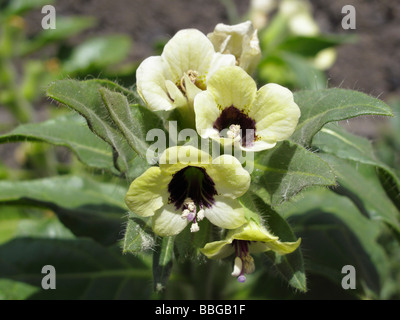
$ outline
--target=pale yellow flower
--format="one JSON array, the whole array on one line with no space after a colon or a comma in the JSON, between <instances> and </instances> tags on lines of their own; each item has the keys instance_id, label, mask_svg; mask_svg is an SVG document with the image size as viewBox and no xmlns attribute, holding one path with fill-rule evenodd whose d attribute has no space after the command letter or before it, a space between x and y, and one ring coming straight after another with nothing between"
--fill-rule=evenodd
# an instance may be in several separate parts
<instances>
[{"instance_id":1,"label":"pale yellow flower","mask_svg":"<svg viewBox=\"0 0 400 320\"><path fill-rule=\"evenodd\" d=\"M152 56L146 59L141 63L136 72L137 83L137 90L139 94L149 108L154 111L163 110L170 110L181 107L189 107L193 108L193 100L196 94L206 89L209 77L217 70L221 67L235 64L235 57L231 55L216 53L212 44L208 38L202 33L195 29L186 29L177 32L175 36L170 39L163 49L161 56Z\"/></svg>"},{"instance_id":2,"label":"pale yellow flower","mask_svg":"<svg viewBox=\"0 0 400 320\"><path fill-rule=\"evenodd\" d=\"M237 228L245 222L245 213L237 198L243 195L248 189L250 185L250 174L244 170L237 159L229 155L223 155L213 159L209 154L191 146L170 147L160 156L159 167L152 167L132 182L125 198L125 202L131 211L143 217L152 217L153 227L154 232L161 236L171 236L179 233L191 222L191 232L199 231L200 226L198 222L206 218L215 225L227 229Z\"/></svg>"},{"instance_id":3,"label":"pale yellow flower","mask_svg":"<svg viewBox=\"0 0 400 320\"><path fill-rule=\"evenodd\" d=\"M263 86L258 90L255 82L241 67L225 67L217 71L209 80L207 90L198 94L195 99L194 105L197 131L202 138L211 138L223 144L237 144L242 149L248 151L258 151L273 148L277 142L287 139L295 131L300 115L300 109L294 101L292 92L288 89L277 84L271 83Z\"/></svg>"},{"instance_id":4,"label":"pale yellow flower","mask_svg":"<svg viewBox=\"0 0 400 320\"><path fill-rule=\"evenodd\" d=\"M236 64L250 74L254 72L261 58L261 51L257 32L250 20L236 25L228 25L221 23L216 26L213 32L207 35L213 44L216 51L225 54L233 54L236 59Z\"/></svg>"},{"instance_id":5,"label":"pale yellow flower","mask_svg":"<svg viewBox=\"0 0 400 320\"><path fill-rule=\"evenodd\" d=\"M229 230L225 239L208 243L201 250L202 253L210 259L223 259L235 254L232 276L237 277L239 282L244 282L246 279L245 274L251 274L255 269L254 261L250 253L259 253L269 251L271 250L282 255L288 254L296 250L300 244L301 240L300 238L295 242L281 242L278 237L271 234L268 230L252 219L250 219L247 223L234 230Z\"/></svg>"}]
</instances>

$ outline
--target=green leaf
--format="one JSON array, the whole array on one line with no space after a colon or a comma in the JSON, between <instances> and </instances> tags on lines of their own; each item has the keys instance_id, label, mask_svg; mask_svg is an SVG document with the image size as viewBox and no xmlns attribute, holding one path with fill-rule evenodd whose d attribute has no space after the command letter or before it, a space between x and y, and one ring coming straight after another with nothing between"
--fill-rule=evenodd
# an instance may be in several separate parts
<instances>
[{"instance_id":1,"label":"green leaf","mask_svg":"<svg viewBox=\"0 0 400 320\"><path fill-rule=\"evenodd\" d=\"M279 237L280 241L291 242L297 241L297 238L288 223L275 211L258 196L251 192L247 192L245 196L241 197L241 201L245 207L253 212L258 213L262 219L266 222L267 229L275 235ZM282 255L272 252L266 252L265 255L270 259L281 276L293 287L303 292L307 292L307 287L306 278L304 270L304 265L303 256L299 247L297 250L290 254Z\"/></svg>"},{"instance_id":2,"label":"green leaf","mask_svg":"<svg viewBox=\"0 0 400 320\"><path fill-rule=\"evenodd\" d=\"M176 258L178 262L182 263L188 260L196 260L201 254L199 249L204 247L207 243L213 241L212 237L214 233L213 229L213 225L206 219L201 220L203 221L198 222L200 230L197 232L191 232L189 228L184 228L175 238Z\"/></svg>"},{"instance_id":3,"label":"green leaf","mask_svg":"<svg viewBox=\"0 0 400 320\"><path fill-rule=\"evenodd\" d=\"M154 235L152 231L151 226L148 222L143 219L133 215L134 214L130 213L128 219L126 227L124 236L123 253L138 254L153 248L155 244Z\"/></svg>"},{"instance_id":4,"label":"green leaf","mask_svg":"<svg viewBox=\"0 0 400 320\"><path fill-rule=\"evenodd\" d=\"M273 207L289 199L305 188L316 185L323 186L330 186L335 185L335 177L329 165L315 154L292 142L285 141L280 143L273 149L257 153L255 156L254 169L251 175L252 179L252 189L266 202Z\"/></svg>"},{"instance_id":5,"label":"green leaf","mask_svg":"<svg viewBox=\"0 0 400 320\"><path fill-rule=\"evenodd\" d=\"M153 278L154 290L159 293L164 291L172 270L173 262L173 255L175 236L169 237L157 237L157 245L154 252L153 257Z\"/></svg>"},{"instance_id":6,"label":"green leaf","mask_svg":"<svg viewBox=\"0 0 400 320\"><path fill-rule=\"evenodd\" d=\"M28 1L24 0L12 0L14 1L10 1L8 6L4 9L4 14L7 15L20 15L28 11L36 8L40 8L46 5L50 5L54 3L54 1L52 0L32 0Z\"/></svg>"},{"instance_id":7,"label":"green leaf","mask_svg":"<svg viewBox=\"0 0 400 320\"><path fill-rule=\"evenodd\" d=\"M126 35L105 35L98 37L90 38L85 42L77 46L73 51L69 59L65 61L63 68L67 73L84 71L89 70L100 70L122 61L128 56L132 43L132 41L130 37Z\"/></svg>"},{"instance_id":8,"label":"green leaf","mask_svg":"<svg viewBox=\"0 0 400 320\"><path fill-rule=\"evenodd\" d=\"M306 272L310 275L320 275L330 280L333 284L342 289L341 284L343 278L346 274L340 273L344 265L353 265L356 270L356 290L348 290L360 297L385 299L386 292L385 287L390 284L390 265L384 249L380 244L381 225L365 217L348 198L338 195L328 189L317 188L303 192L299 196L279 207L279 213L291 221L297 235L302 238L302 248L307 254ZM311 281L309 285L310 289L317 285Z\"/></svg>"},{"instance_id":9,"label":"green leaf","mask_svg":"<svg viewBox=\"0 0 400 320\"><path fill-rule=\"evenodd\" d=\"M62 116L40 123L36 123L24 124L19 126L7 134L0 136L0 143L4 143L30 141L40 141L60 146L64 146L72 150L81 162L90 167L110 170L114 169L112 149L111 146L90 131L85 120L77 114L71 114Z\"/></svg>"},{"instance_id":10,"label":"green leaf","mask_svg":"<svg viewBox=\"0 0 400 320\"><path fill-rule=\"evenodd\" d=\"M283 52L279 54L280 56L287 66L287 68L291 74L293 74L293 78L295 88L306 89L322 89L326 87L327 80L324 72L315 67L309 60L299 55L287 52Z\"/></svg>"},{"instance_id":11,"label":"green leaf","mask_svg":"<svg viewBox=\"0 0 400 320\"><path fill-rule=\"evenodd\" d=\"M0 279L0 301L5 300L24 300L36 292L40 290L34 286L20 282L6 279Z\"/></svg>"},{"instance_id":12,"label":"green leaf","mask_svg":"<svg viewBox=\"0 0 400 320\"><path fill-rule=\"evenodd\" d=\"M124 138L118 128L112 120L99 91L103 87L104 87L127 94L129 91L110 81L94 80L83 81L71 80L62 80L52 83L47 90L47 95L55 100L68 106L83 116L87 121L90 129L97 135L112 146L115 150L120 160L116 165L122 172L127 172L129 167L129 162L133 160L135 154ZM132 98L133 94L127 97Z\"/></svg>"},{"instance_id":13,"label":"green leaf","mask_svg":"<svg viewBox=\"0 0 400 320\"><path fill-rule=\"evenodd\" d=\"M124 202L124 197L126 193L126 189L115 184L103 183L86 178L71 176L56 176L56 177L25 181L0 181L0 205L25 205L49 208L55 212L62 223L73 232L76 236L88 236L104 244L111 244L120 239L122 228L123 218L127 211Z\"/></svg>"},{"instance_id":14,"label":"green leaf","mask_svg":"<svg viewBox=\"0 0 400 320\"><path fill-rule=\"evenodd\" d=\"M306 36L300 36L291 36L285 39L277 48L279 50L287 51L301 55L307 57L313 57L317 55L320 51L330 47L334 47L350 41L354 38L348 36L338 35L328 35Z\"/></svg>"},{"instance_id":15,"label":"green leaf","mask_svg":"<svg viewBox=\"0 0 400 320\"><path fill-rule=\"evenodd\" d=\"M90 27L94 26L96 20L92 17L76 16L67 17L57 16L56 21L56 29L50 29L42 30L36 37L29 41L24 43L21 49L21 54L23 55L28 54L40 49L45 46L52 43L68 39L73 36L77 34Z\"/></svg>"},{"instance_id":16,"label":"green leaf","mask_svg":"<svg viewBox=\"0 0 400 320\"><path fill-rule=\"evenodd\" d=\"M148 299L152 293L149 284L151 277L151 269L139 258L129 255L122 256L118 248L105 248L89 239L64 240L53 239L18 238L0 246L0 273L3 278L25 283L40 289L28 298L32 299L80 299L84 300L95 299ZM43 290L41 286L42 279L45 275L40 272L45 265L52 265L56 271L56 290Z\"/></svg>"},{"instance_id":17,"label":"green leaf","mask_svg":"<svg viewBox=\"0 0 400 320\"><path fill-rule=\"evenodd\" d=\"M161 129L163 128L163 122L157 115L146 108L139 105L130 106L126 97L120 93L111 91L105 88L101 88L100 91L105 104L112 118L132 148L138 154L144 158L146 158L146 153L149 147L149 143L146 140L146 136L149 130L156 128Z\"/></svg>"},{"instance_id":18,"label":"green leaf","mask_svg":"<svg viewBox=\"0 0 400 320\"><path fill-rule=\"evenodd\" d=\"M294 93L295 102L299 105L301 112L301 116L296 129L291 138L291 140L296 142L304 146L309 147L315 134L326 124L330 122L348 119L354 117L362 115L378 115L391 116L393 115L389 106L382 101L360 92L344 89L335 88L333 89L311 90L301 91Z\"/></svg>"},{"instance_id":19,"label":"green leaf","mask_svg":"<svg viewBox=\"0 0 400 320\"><path fill-rule=\"evenodd\" d=\"M376 168L373 166L339 158L335 156L321 153L320 156L330 164L337 177L339 188L333 190L349 197L362 213L374 220L383 221L391 226L395 231L400 232L400 214L397 208L387 195L381 184L376 172Z\"/></svg>"},{"instance_id":20,"label":"green leaf","mask_svg":"<svg viewBox=\"0 0 400 320\"><path fill-rule=\"evenodd\" d=\"M316 134L313 140L313 145L325 153L331 154L343 159L350 160L360 163L376 166L378 175L382 185L393 202L400 211L400 202L398 196L400 193L400 180L395 171L384 163L376 158L373 147L370 141L363 137L360 137L350 133L343 128L335 125L327 125Z\"/></svg>"}]
</instances>

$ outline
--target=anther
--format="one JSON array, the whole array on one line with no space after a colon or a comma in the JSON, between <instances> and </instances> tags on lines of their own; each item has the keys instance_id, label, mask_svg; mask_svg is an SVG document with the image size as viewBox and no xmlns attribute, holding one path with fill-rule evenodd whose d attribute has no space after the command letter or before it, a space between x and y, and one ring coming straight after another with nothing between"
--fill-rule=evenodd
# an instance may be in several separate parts
<instances>
[{"instance_id":1,"label":"anther","mask_svg":"<svg viewBox=\"0 0 400 320\"><path fill-rule=\"evenodd\" d=\"M197 214L197 220L200 221L204 219L205 215L204 210L202 209L200 209Z\"/></svg>"},{"instance_id":2,"label":"anther","mask_svg":"<svg viewBox=\"0 0 400 320\"><path fill-rule=\"evenodd\" d=\"M240 133L241 129L240 125L233 124L229 126L229 131L228 129L227 134L228 138L235 139L239 136L240 138Z\"/></svg>"},{"instance_id":3,"label":"anther","mask_svg":"<svg viewBox=\"0 0 400 320\"><path fill-rule=\"evenodd\" d=\"M236 257L234 261L233 273L232 271L231 275L235 277L241 276L240 275L242 271L242 261L240 257Z\"/></svg>"},{"instance_id":4,"label":"anther","mask_svg":"<svg viewBox=\"0 0 400 320\"><path fill-rule=\"evenodd\" d=\"M190 230L192 232L198 232L200 228L199 227L197 222L193 223L192 224Z\"/></svg>"},{"instance_id":5,"label":"anther","mask_svg":"<svg viewBox=\"0 0 400 320\"><path fill-rule=\"evenodd\" d=\"M194 83L196 83L196 81L199 75L197 71L192 70L188 70L186 73L186 74L191 82ZM180 81L180 87L183 92L186 93L186 88L184 80L185 80L185 76L183 76Z\"/></svg>"}]
</instances>

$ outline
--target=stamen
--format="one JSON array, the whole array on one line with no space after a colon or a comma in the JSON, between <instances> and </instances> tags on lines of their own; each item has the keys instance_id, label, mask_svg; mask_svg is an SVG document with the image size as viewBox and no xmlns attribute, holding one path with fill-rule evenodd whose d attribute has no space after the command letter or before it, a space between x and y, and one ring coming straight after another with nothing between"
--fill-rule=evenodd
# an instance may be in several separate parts
<instances>
[{"instance_id":1,"label":"stamen","mask_svg":"<svg viewBox=\"0 0 400 320\"><path fill-rule=\"evenodd\" d=\"M226 135L233 139L237 139L241 142L242 146L249 146L253 144L256 138L256 124L255 120L251 118L246 114L242 111L232 105L224 109L223 109L220 115L215 121L213 125L213 128L219 131L221 136L225 135L226 129L228 129ZM240 136L240 131L242 133ZM240 137L240 139L236 138Z\"/></svg>"},{"instance_id":2,"label":"stamen","mask_svg":"<svg viewBox=\"0 0 400 320\"><path fill-rule=\"evenodd\" d=\"M187 209L184 209L182 212L181 217L182 219L186 219L191 212Z\"/></svg>"},{"instance_id":3,"label":"stamen","mask_svg":"<svg viewBox=\"0 0 400 320\"><path fill-rule=\"evenodd\" d=\"M197 222L193 223L192 224L190 230L192 232L198 232L200 228L199 227Z\"/></svg>"},{"instance_id":4,"label":"stamen","mask_svg":"<svg viewBox=\"0 0 400 320\"><path fill-rule=\"evenodd\" d=\"M246 281L246 276L243 274L249 274L255 271L255 267L254 260L250 254L249 255L249 250L248 245L249 241L239 240L234 240L232 244L235 248L235 253L234 268L232 273L232 277L233 276L237 277L237 280L242 283Z\"/></svg>"},{"instance_id":5,"label":"stamen","mask_svg":"<svg viewBox=\"0 0 400 320\"><path fill-rule=\"evenodd\" d=\"M234 261L233 273L232 271L231 275L235 277L241 276L240 275L242 271L242 261L240 257L236 257Z\"/></svg>"},{"instance_id":6,"label":"stamen","mask_svg":"<svg viewBox=\"0 0 400 320\"><path fill-rule=\"evenodd\" d=\"M197 220L200 221L204 219L205 215L203 208L202 210L201 208L197 214Z\"/></svg>"},{"instance_id":7,"label":"stamen","mask_svg":"<svg viewBox=\"0 0 400 320\"><path fill-rule=\"evenodd\" d=\"M186 74L191 82L195 84L197 79L199 75L197 71L192 70L188 70L186 73ZM186 88L184 80L185 80L185 76L182 76L181 80L180 81L180 87L183 92L186 93Z\"/></svg>"},{"instance_id":8,"label":"stamen","mask_svg":"<svg viewBox=\"0 0 400 320\"><path fill-rule=\"evenodd\" d=\"M187 217L187 220L191 222L192 221L195 219L195 213L191 212L190 212Z\"/></svg>"},{"instance_id":9,"label":"stamen","mask_svg":"<svg viewBox=\"0 0 400 320\"><path fill-rule=\"evenodd\" d=\"M228 138L230 138L236 140L240 140L240 134L241 129L240 125L234 124L233 124L229 126L229 131L228 129L227 134ZM239 137L238 139L235 138Z\"/></svg>"},{"instance_id":10,"label":"stamen","mask_svg":"<svg viewBox=\"0 0 400 320\"><path fill-rule=\"evenodd\" d=\"M243 268L245 273L248 274L253 273L255 270L255 266L253 257L249 254L247 254L243 259Z\"/></svg>"}]
</instances>

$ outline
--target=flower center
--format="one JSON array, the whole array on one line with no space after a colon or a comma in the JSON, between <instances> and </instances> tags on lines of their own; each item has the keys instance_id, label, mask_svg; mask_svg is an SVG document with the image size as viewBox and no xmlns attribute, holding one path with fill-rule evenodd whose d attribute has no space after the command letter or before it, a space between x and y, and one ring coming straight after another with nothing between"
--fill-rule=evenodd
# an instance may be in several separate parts
<instances>
[{"instance_id":1,"label":"flower center","mask_svg":"<svg viewBox=\"0 0 400 320\"><path fill-rule=\"evenodd\" d=\"M246 278L244 274L248 274L253 273L255 269L254 260L250 254L249 255L249 250L248 246L250 241L240 240L235 240L231 243L235 248L235 255L233 271L231 275L237 277L239 282L245 282Z\"/></svg>"},{"instance_id":2,"label":"flower center","mask_svg":"<svg viewBox=\"0 0 400 320\"><path fill-rule=\"evenodd\" d=\"M187 75L188 79L196 86L200 89L203 90L207 89L206 88L205 82L200 77L198 72L194 70L188 70L182 77L177 85L178 88L185 94L186 94L186 88L185 79L185 75Z\"/></svg>"},{"instance_id":3,"label":"flower center","mask_svg":"<svg viewBox=\"0 0 400 320\"><path fill-rule=\"evenodd\" d=\"M182 210L182 217L192 222L191 231L195 232L199 230L197 222L202 220L204 217L204 208L210 208L214 202L214 196L218 194L215 188L215 184L204 168L188 166L185 168L180 170L174 174L168 186L168 191L170 195L169 202L174 204L177 210Z\"/></svg>"},{"instance_id":4,"label":"flower center","mask_svg":"<svg viewBox=\"0 0 400 320\"><path fill-rule=\"evenodd\" d=\"M221 136L224 136L225 133L228 138L236 140L241 140L242 146L247 146L251 145L254 141L256 136L255 133L255 120L249 117L237 108L233 106L224 109L214 123L213 128L219 131Z\"/></svg>"}]
</instances>

